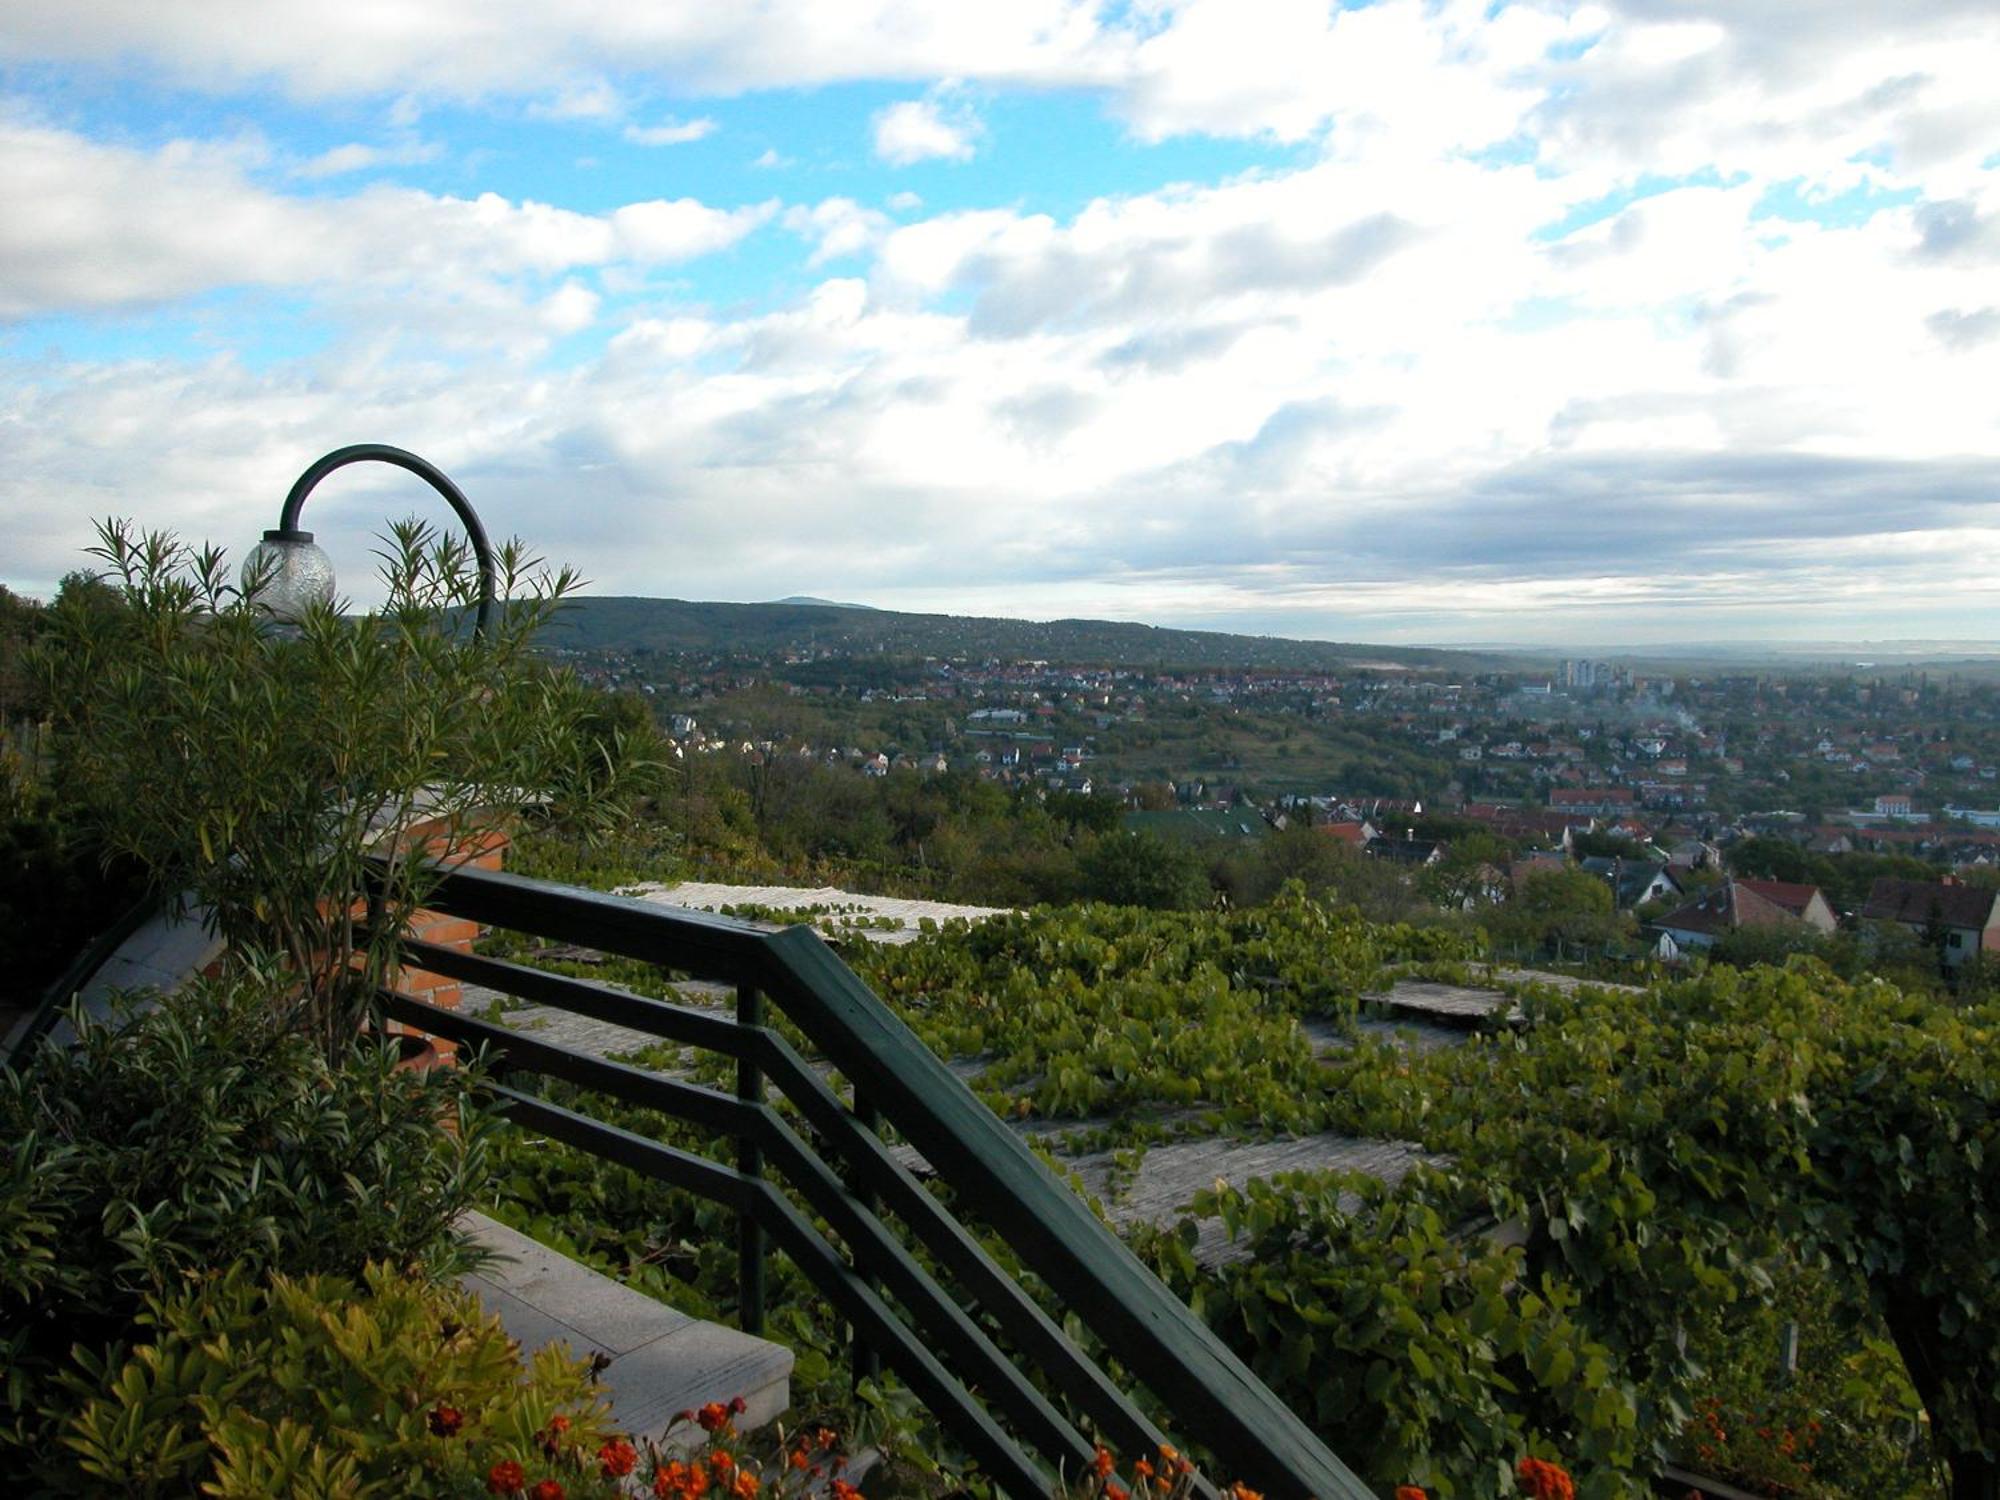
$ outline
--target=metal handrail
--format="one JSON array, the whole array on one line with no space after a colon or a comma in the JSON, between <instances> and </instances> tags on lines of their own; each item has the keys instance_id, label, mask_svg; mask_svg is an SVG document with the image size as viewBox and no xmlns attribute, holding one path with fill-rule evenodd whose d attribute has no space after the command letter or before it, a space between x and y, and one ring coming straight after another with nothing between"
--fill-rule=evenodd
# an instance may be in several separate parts
<instances>
[{"instance_id":1,"label":"metal handrail","mask_svg":"<svg viewBox=\"0 0 2000 1500\"><path fill-rule=\"evenodd\" d=\"M873 1201L898 1217L1027 1361L1119 1446L1142 1452L1161 1441L1160 1432L886 1149L868 1122L875 1112L916 1142L960 1203L984 1221L1160 1399L1179 1426L1229 1473L1283 1500L1361 1500L1372 1493L808 927L770 933L741 922L517 876L462 868L441 873L425 907L511 930L578 944L738 987L737 1020L418 941L404 945L408 964L733 1057L739 1065L736 1096L614 1064L404 996L387 999L392 1018L450 1038L504 1049L507 1070L544 1073L685 1119L738 1140L735 1169L630 1134L503 1085L503 1109L534 1129L735 1208L742 1217L746 1322L762 1318L747 1294L765 1234L776 1242L1009 1493L1048 1494L1048 1476L965 1390L974 1384L1049 1464L1076 1473L1092 1447L890 1233ZM851 1083L861 1109L842 1102L786 1040L760 1022L768 998ZM767 1161L835 1231L853 1255L849 1265L762 1173ZM767 1082L786 1098L842 1168L837 1175L763 1098ZM923 1329L921 1339L887 1308L876 1285L891 1292Z\"/></svg>"}]
</instances>

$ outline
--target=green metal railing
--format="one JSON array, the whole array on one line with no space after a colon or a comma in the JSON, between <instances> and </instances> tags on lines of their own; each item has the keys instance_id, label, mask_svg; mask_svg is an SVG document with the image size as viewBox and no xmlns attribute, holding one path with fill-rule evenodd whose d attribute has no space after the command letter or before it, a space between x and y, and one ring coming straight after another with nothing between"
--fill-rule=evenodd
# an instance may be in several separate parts
<instances>
[{"instance_id":1,"label":"green metal railing","mask_svg":"<svg viewBox=\"0 0 2000 1500\"><path fill-rule=\"evenodd\" d=\"M502 1070L494 1091L515 1123L734 1209L738 1216L742 1324L753 1333L763 1324L765 1255L781 1249L852 1326L857 1368L890 1367L1008 1494L1046 1497L1054 1469L1078 1476L1095 1451L1085 1429L1135 1457L1165 1441L1161 1432L884 1145L875 1126L884 1119L917 1145L965 1211L997 1231L1019 1257L1157 1396L1177 1429L1212 1453L1221 1472L1284 1500L1361 1500L1372 1493L1166 1288L809 928L765 932L743 923L510 875L463 870L446 873L425 906L507 930L583 945L737 988L736 1018L414 940L404 946L409 965L723 1056L736 1062L735 1091L724 1093L538 1040L535 1036L396 994L384 997L389 1017L442 1037L492 1048ZM557 1079L686 1121L735 1143L732 1163L708 1159L588 1117L519 1086L523 1074ZM852 1085L846 1101L766 1020L766 1005L781 1011ZM804 1134L772 1105L772 1091L792 1105ZM903 1236L922 1246L950 1289L928 1271Z\"/></svg>"}]
</instances>

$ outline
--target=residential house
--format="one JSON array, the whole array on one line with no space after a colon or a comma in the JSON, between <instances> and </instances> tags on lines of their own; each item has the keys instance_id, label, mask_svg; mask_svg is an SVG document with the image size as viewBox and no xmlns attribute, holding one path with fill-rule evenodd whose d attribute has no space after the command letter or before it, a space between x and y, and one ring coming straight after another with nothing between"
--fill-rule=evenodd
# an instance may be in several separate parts
<instances>
[{"instance_id":1,"label":"residential house","mask_svg":"<svg viewBox=\"0 0 2000 1500\"><path fill-rule=\"evenodd\" d=\"M1573 815L1579 814L1614 817L1630 814L1634 809L1636 798L1631 788L1594 786L1578 788L1554 788L1550 794L1550 807L1557 811Z\"/></svg>"},{"instance_id":2,"label":"residential house","mask_svg":"<svg viewBox=\"0 0 2000 1500\"><path fill-rule=\"evenodd\" d=\"M1444 856L1447 846L1440 841L1421 839L1410 836L1399 838L1378 836L1369 840L1365 846L1365 852L1375 857L1388 859L1397 863L1422 868L1438 863Z\"/></svg>"},{"instance_id":3,"label":"residential house","mask_svg":"<svg viewBox=\"0 0 2000 1500\"><path fill-rule=\"evenodd\" d=\"M1681 951L1709 949L1729 933L1745 927L1803 929L1808 925L1788 908L1748 887L1750 883L1732 879L1705 892L1654 922L1653 927L1671 937Z\"/></svg>"},{"instance_id":4,"label":"residential house","mask_svg":"<svg viewBox=\"0 0 2000 1500\"><path fill-rule=\"evenodd\" d=\"M1316 831L1326 837L1331 838L1359 851L1364 849L1374 839L1380 836L1378 830L1364 820L1333 822L1316 825Z\"/></svg>"},{"instance_id":5,"label":"residential house","mask_svg":"<svg viewBox=\"0 0 2000 1500\"><path fill-rule=\"evenodd\" d=\"M1736 883L1783 908L1822 934L1831 934L1838 929L1838 917L1820 888L1811 884L1755 879L1739 879Z\"/></svg>"},{"instance_id":6,"label":"residential house","mask_svg":"<svg viewBox=\"0 0 2000 1500\"><path fill-rule=\"evenodd\" d=\"M1606 881L1612 888L1615 905L1622 910L1628 910L1651 901L1672 899L1683 894L1683 887L1671 867L1645 859L1633 859L1620 856L1591 856L1580 861L1580 868Z\"/></svg>"},{"instance_id":7,"label":"residential house","mask_svg":"<svg viewBox=\"0 0 2000 1500\"><path fill-rule=\"evenodd\" d=\"M1865 921L1896 921L1927 940L1941 943L1940 958L1947 967L1955 967L1975 953L2000 949L2000 892L1964 885L1954 880L1923 882L1883 877L1875 880L1859 915Z\"/></svg>"}]
</instances>

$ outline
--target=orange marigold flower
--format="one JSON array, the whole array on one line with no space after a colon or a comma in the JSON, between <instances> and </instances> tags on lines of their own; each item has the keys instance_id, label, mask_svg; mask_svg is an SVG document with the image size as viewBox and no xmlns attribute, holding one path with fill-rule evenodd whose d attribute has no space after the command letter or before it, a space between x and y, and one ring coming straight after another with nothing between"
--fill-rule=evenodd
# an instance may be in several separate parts
<instances>
[{"instance_id":1,"label":"orange marigold flower","mask_svg":"<svg viewBox=\"0 0 2000 1500\"><path fill-rule=\"evenodd\" d=\"M1428 1500L1427 1493L1422 1487L1411 1485L1399 1485L1395 1491L1395 1500Z\"/></svg>"},{"instance_id":2,"label":"orange marigold flower","mask_svg":"<svg viewBox=\"0 0 2000 1500\"><path fill-rule=\"evenodd\" d=\"M735 1466L735 1458L724 1449L711 1454L709 1461L710 1466L719 1477L727 1475Z\"/></svg>"},{"instance_id":3,"label":"orange marigold flower","mask_svg":"<svg viewBox=\"0 0 2000 1500\"><path fill-rule=\"evenodd\" d=\"M836 1500L862 1500L862 1493L859 1487L836 1476L831 1482L831 1490Z\"/></svg>"},{"instance_id":4,"label":"orange marigold flower","mask_svg":"<svg viewBox=\"0 0 2000 1500\"><path fill-rule=\"evenodd\" d=\"M1534 1500L1574 1500L1574 1486L1570 1475L1560 1465L1534 1458L1523 1458L1517 1466L1517 1476L1523 1492Z\"/></svg>"},{"instance_id":5,"label":"orange marigold flower","mask_svg":"<svg viewBox=\"0 0 2000 1500\"><path fill-rule=\"evenodd\" d=\"M752 1500L758 1493L760 1485L757 1475L749 1469L738 1469L732 1488L733 1494L740 1500Z\"/></svg>"},{"instance_id":6,"label":"orange marigold flower","mask_svg":"<svg viewBox=\"0 0 2000 1500\"><path fill-rule=\"evenodd\" d=\"M1237 1481L1231 1485L1229 1493L1233 1500L1263 1500L1262 1494Z\"/></svg>"},{"instance_id":7,"label":"orange marigold flower","mask_svg":"<svg viewBox=\"0 0 2000 1500\"><path fill-rule=\"evenodd\" d=\"M1104 1488L1104 1494L1107 1500L1130 1500L1129 1492L1116 1483L1107 1481Z\"/></svg>"},{"instance_id":8,"label":"orange marigold flower","mask_svg":"<svg viewBox=\"0 0 2000 1500\"><path fill-rule=\"evenodd\" d=\"M520 1493L525 1485L525 1474L520 1464L512 1460L505 1460L492 1465L487 1478L487 1492L496 1495L511 1495Z\"/></svg>"},{"instance_id":9,"label":"orange marigold flower","mask_svg":"<svg viewBox=\"0 0 2000 1500\"><path fill-rule=\"evenodd\" d=\"M1133 1466L1134 1473L1141 1478L1148 1479L1153 1477L1155 1469L1149 1460L1142 1459L1136 1461Z\"/></svg>"},{"instance_id":10,"label":"orange marigold flower","mask_svg":"<svg viewBox=\"0 0 2000 1500\"><path fill-rule=\"evenodd\" d=\"M1091 1467L1091 1472L1101 1479L1107 1477L1114 1471L1115 1461L1109 1449L1101 1444L1096 1447Z\"/></svg>"},{"instance_id":11,"label":"orange marigold flower","mask_svg":"<svg viewBox=\"0 0 2000 1500\"><path fill-rule=\"evenodd\" d=\"M1158 1455L1170 1463L1179 1458L1179 1452L1170 1445L1163 1443L1158 1446Z\"/></svg>"},{"instance_id":12,"label":"orange marigold flower","mask_svg":"<svg viewBox=\"0 0 2000 1500\"><path fill-rule=\"evenodd\" d=\"M728 1424L729 1414L728 1409L722 1402L710 1402L701 1407L695 1419L704 1430L711 1433L716 1432Z\"/></svg>"},{"instance_id":13,"label":"orange marigold flower","mask_svg":"<svg viewBox=\"0 0 2000 1500\"><path fill-rule=\"evenodd\" d=\"M544 1479L536 1484L530 1492L530 1500L566 1500L566 1493L563 1486L554 1479Z\"/></svg>"},{"instance_id":14,"label":"orange marigold flower","mask_svg":"<svg viewBox=\"0 0 2000 1500\"><path fill-rule=\"evenodd\" d=\"M457 1408L441 1403L431 1411L428 1418L429 1430L436 1436L447 1438L457 1435L463 1424L463 1415Z\"/></svg>"},{"instance_id":15,"label":"orange marigold flower","mask_svg":"<svg viewBox=\"0 0 2000 1500\"><path fill-rule=\"evenodd\" d=\"M598 1456L605 1477L621 1477L631 1474L636 1466L638 1456L635 1448L628 1442L622 1439L612 1439L599 1448Z\"/></svg>"}]
</instances>

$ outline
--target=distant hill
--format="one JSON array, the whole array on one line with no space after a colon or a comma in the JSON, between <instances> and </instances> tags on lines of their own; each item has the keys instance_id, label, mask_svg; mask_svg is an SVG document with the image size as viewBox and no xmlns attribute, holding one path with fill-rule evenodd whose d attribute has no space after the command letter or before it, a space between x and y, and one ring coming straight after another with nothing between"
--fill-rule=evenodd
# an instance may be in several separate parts
<instances>
[{"instance_id":1,"label":"distant hill","mask_svg":"<svg viewBox=\"0 0 2000 1500\"><path fill-rule=\"evenodd\" d=\"M1129 623L1070 619L1044 622L899 612L797 599L748 604L611 596L581 596L571 601L550 633L549 644L572 649L762 656L814 648L839 654L1018 660L1038 659L1074 665L1341 671L1363 665L1472 671L1501 669L1508 659L1498 654L1337 643L1161 628Z\"/></svg>"},{"instance_id":2,"label":"distant hill","mask_svg":"<svg viewBox=\"0 0 2000 1500\"><path fill-rule=\"evenodd\" d=\"M848 610L873 610L874 606L836 601L809 596L788 596L773 602L780 605L803 605Z\"/></svg>"}]
</instances>

